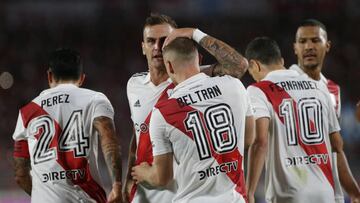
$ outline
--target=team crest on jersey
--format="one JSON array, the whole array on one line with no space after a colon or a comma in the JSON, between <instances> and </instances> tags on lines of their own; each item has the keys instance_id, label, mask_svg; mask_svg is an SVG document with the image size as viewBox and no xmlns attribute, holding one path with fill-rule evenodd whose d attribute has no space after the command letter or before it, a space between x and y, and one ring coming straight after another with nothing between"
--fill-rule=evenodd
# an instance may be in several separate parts
<instances>
[{"instance_id":1,"label":"team crest on jersey","mask_svg":"<svg viewBox=\"0 0 360 203\"><path fill-rule=\"evenodd\" d=\"M144 133L148 132L148 125L146 123L142 123L140 126L140 129L142 133Z\"/></svg>"}]
</instances>

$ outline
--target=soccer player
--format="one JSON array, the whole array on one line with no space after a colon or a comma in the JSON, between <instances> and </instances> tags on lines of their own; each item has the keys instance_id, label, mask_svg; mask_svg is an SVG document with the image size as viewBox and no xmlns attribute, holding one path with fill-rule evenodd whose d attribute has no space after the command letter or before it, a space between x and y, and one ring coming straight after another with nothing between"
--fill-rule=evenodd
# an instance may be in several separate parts
<instances>
[{"instance_id":1,"label":"soccer player","mask_svg":"<svg viewBox=\"0 0 360 203\"><path fill-rule=\"evenodd\" d=\"M307 19L300 23L297 29L294 45L294 50L298 60L298 64L294 64L288 69L294 70L302 74L306 74L313 79L319 81L323 83L327 86L330 96L338 118L340 118L341 111L341 107L340 88L336 83L324 77L324 76L321 72L326 54L330 51L331 43L328 39L327 35L327 31L325 25L319 21L314 19ZM335 183L335 192L337 203L344 203L344 197L339 180L337 167L333 167L334 172L333 172ZM332 156L333 162L337 163L337 157L335 151Z\"/></svg>"},{"instance_id":2,"label":"soccer player","mask_svg":"<svg viewBox=\"0 0 360 203\"><path fill-rule=\"evenodd\" d=\"M142 52L146 56L149 72L138 73L134 75L129 79L127 87L127 94L131 113L131 117L134 124L134 131L129 152L128 167L124 189L123 197L127 201L139 203L147 202L154 203L171 202L177 185L171 182L167 187L157 188L150 187L142 184L135 185L131 175L131 168L145 161L151 164L153 160L152 151L149 134L149 122L152 109L162 93L173 88L172 82L167 73L163 62L162 47L167 36L173 39L179 36L183 36L197 40L198 44L206 50L216 58L218 63L204 69L209 75L217 75L230 74L239 78L246 72L247 62L245 58L230 46L221 41L203 33L197 29L189 28L176 29L177 25L171 18L165 15L153 14L146 19L143 32Z\"/></svg>"},{"instance_id":3,"label":"soccer player","mask_svg":"<svg viewBox=\"0 0 360 203\"><path fill-rule=\"evenodd\" d=\"M153 110L150 121L150 135L153 148L154 161L151 167L146 161L133 168L132 174L134 179L139 183L143 182L155 186L164 186L175 176L178 186L178 190L172 202L205 202L209 203L228 202L245 202L246 196L243 167L243 159L245 144L245 122L252 117L250 102L245 89L240 80L229 76L210 77L200 72L198 61L198 52L194 41L184 37L180 37L171 41L163 49L164 60L167 72L176 86L173 90L163 94ZM178 164L173 170L173 159Z\"/></svg>"},{"instance_id":4,"label":"soccer player","mask_svg":"<svg viewBox=\"0 0 360 203\"><path fill-rule=\"evenodd\" d=\"M15 179L19 186L31 196L31 202L37 203L48 202L60 203L65 202L73 203L84 202L122 202L121 191L121 167L120 146L117 139L113 120L114 112L112 105L104 94L80 87L85 78L79 53L69 49L58 49L51 54L49 62L48 79L50 88L45 90L28 104L21 108L13 137L15 141L14 154ZM112 177L112 189L107 199L100 177L98 157L98 145L99 141L108 168Z\"/></svg>"},{"instance_id":5,"label":"soccer player","mask_svg":"<svg viewBox=\"0 0 360 203\"><path fill-rule=\"evenodd\" d=\"M249 165L247 177L247 183L249 202L254 202L254 194L265 160L266 160L265 186L267 202L285 202L289 203L306 202L326 203L335 202L333 167L337 167L331 158L331 151L336 152L341 161L338 165L341 182L354 202L358 202L360 195L359 188L350 171L343 149L338 120L325 84L311 79L305 74L301 74L293 70L285 70L279 47L274 40L264 37L255 39L247 45L246 56L249 61L249 72L257 82L247 88L254 109L256 122L256 138L249 151Z\"/></svg>"}]
</instances>

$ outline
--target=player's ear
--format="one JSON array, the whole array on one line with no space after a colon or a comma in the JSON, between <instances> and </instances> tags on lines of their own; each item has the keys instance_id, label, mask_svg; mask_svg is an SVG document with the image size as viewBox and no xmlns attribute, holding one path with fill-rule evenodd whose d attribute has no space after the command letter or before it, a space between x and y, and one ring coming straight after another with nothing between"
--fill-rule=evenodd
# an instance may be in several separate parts
<instances>
[{"instance_id":1,"label":"player's ear","mask_svg":"<svg viewBox=\"0 0 360 203\"><path fill-rule=\"evenodd\" d=\"M281 56L280 63L283 67L284 65L284 58L282 57Z\"/></svg>"},{"instance_id":2,"label":"player's ear","mask_svg":"<svg viewBox=\"0 0 360 203\"><path fill-rule=\"evenodd\" d=\"M174 74L174 69L172 63L170 61L166 61L167 66L166 64L166 66L168 70L167 69L168 73Z\"/></svg>"},{"instance_id":3,"label":"player's ear","mask_svg":"<svg viewBox=\"0 0 360 203\"><path fill-rule=\"evenodd\" d=\"M201 67L203 59L203 55L199 53L198 54L198 60L199 58L198 62L199 60L199 64Z\"/></svg>"},{"instance_id":4,"label":"player's ear","mask_svg":"<svg viewBox=\"0 0 360 203\"><path fill-rule=\"evenodd\" d=\"M294 42L293 45L293 49L296 56L298 55L296 47L296 42Z\"/></svg>"},{"instance_id":5,"label":"player's ear","mask_svg":"<svg viewBox=\"0 0 360 203\"><path fill-rule=\"evenodd\" d=\"M145 46L144 42L141 43L142 49L142 54L145 55L145 47L143 46Z\"/></svg>"},{"instance_id":6,"label":"player's ear","mask_svg":"<svg viewBox=\"0 0 360 203\"><path fill-rule=\"evenodd\" d=\"M261 72L261 66L259 62L257 60L251 59L250 62L252 61L254 69L253 67L253 70L257 72Z\"/></svg>"},{"instance_id":7,"label":"player's ear","mask_svg":"<svg viewBox=\"0 0 360 203\"><path fill-rule=\"evenodd\" d=\"M80 87L83 83L85 79L86 76L83 72L80 76L80 77L77 82L77 85Z\"/></svg>"},{"instance_id":8,"label":"player's ear","mask_svg":"<svg viewBox=\"0 0 360 203\"><path fill-rule=\"evenodd\" d=\"M49 70L47 70L47 77L49 86L51 87L51 83L52 84L54 80L52 72Z\"/></svg>"},{"instance_id":9,"label":"player's ear","mask_svg":"<svg viewBox=\"0 0 360 203\"><path fill-rule=\"evenodd\" d=\"M329 52L331 47L331 42L329 39L326 43L326 52Z\"/></svg>"}]
</instances>

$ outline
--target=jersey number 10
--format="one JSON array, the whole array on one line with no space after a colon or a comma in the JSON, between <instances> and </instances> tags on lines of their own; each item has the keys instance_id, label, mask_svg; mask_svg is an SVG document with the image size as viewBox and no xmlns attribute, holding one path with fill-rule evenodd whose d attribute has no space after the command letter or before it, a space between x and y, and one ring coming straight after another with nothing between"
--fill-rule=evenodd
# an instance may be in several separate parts
<instances>
[{"instance_id":1,"label":"jersey number 10","mask_svg":"<svg viewBox=\"0 0 360 203\"><path fill-rule=\"evenodd\" d=\"M310 145L314 144L318 144L322 143L324 139L323 126L322 104L318 99L314 98L305 98L298 101L297 108L295 108L293 99L284 99L279 107L279 115L284 119L284 123L286 131L288 146L294 146L298 145L298 134L299 132L302 143ZM298 110L296 113L296 109Z\"/></svg>"},{"instance_id":2,"label":"jersey number 10","mask_svg":"<svg viewBox=\"0 0 360 203\"><path fill-rule=\"evenodd\" d=\"M213 149L216 153L221 154L233 151L237 145L237 138L235 129L234 124L234 120L232 112L230 107L226 104L218 104L207 108L204 113L204 117L202 117L198 111L193 111L188 113L184 123L187 131L191 131L193 135L196 145L200 159L203 160L211 157L210 142ZM209 128L209 136L207 136L204 124L205 123L208 130Z\"/></svg>"}]
</instances>

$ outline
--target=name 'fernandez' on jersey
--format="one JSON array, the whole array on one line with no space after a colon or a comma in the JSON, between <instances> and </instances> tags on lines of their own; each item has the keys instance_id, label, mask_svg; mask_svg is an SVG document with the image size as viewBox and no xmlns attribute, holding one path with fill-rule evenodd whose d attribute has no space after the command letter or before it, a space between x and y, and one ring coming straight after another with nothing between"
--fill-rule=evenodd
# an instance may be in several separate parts
<instances>
[{"instance_id":1,"label":"name 'fernandez' on jersey","mask_svg":"<svg viewBox=\"0 0 360 203\"><path fill-rule=\"evenodd\" d=\"M267 74L263 80L248 87L248 91L254 110L255 119L264 118L269 118L268 152L266 155L266 173L265 177L266 198L267 202L334 202L334 181L332 171L333 163L330 155L332 150L329 135L340 130L336 115L329 95L325 85L316 81L310 79L305 75L301 75L294 71L290 70L274 70Z\"/></svg>"},{"instance_id":2,"label":"name 'fernandez' on jersey","mask_svg":"<svg viewBox=\"0 0 360 203\"><path fill-rule=\"evenodd\" d=\"M250 104L245 88L240 81L229 76L215 77L211 78L203 74L199 73L178 84L169 94L168 99L158 101L152 113L150 121L150 136L153 147L153 155L156 156L172 152L175 160L178 164L174 171L174 175L178 184L178 190L172 202L216 203L221 202L245 202L246 196L243 168L244 141L245 123L246 116L252 115Z\"/></svg>"}]
</instances>

